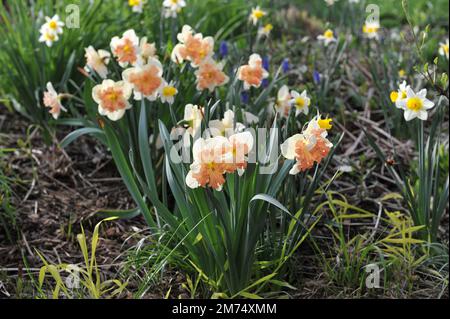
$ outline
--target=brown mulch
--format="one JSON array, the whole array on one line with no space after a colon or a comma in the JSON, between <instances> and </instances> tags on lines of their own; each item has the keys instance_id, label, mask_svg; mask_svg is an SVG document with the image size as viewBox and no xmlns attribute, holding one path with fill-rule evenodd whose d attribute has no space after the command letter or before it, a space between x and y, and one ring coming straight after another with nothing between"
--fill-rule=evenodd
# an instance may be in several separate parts
<instances>
[{"instance_id":1,"label":"brown mulch","mask_svg":"<svg viewBox=\"0 0 450 319\"><path fill-rule=\"evenodd\" d=\"M19 182L14 184L12 204L16 211L17 232L11 230L16 242L10 243L0 227L0 269L5 271L9 279L26 276L24 268L28 267L37 279L37 271L43 264L36 251L40 252L49 261L55 263L65 262L74 264L84 262L75 236L81 232L81 224L90 240L90 235L100 218L94 215L101 209L133 209L134 204L121 180L112 160L105 148L92 137L83 136L69 146L65 151L53 145L49 146L43 143L39 131L31 129L27 134L28 124L17 115L9 113L1 106L0 117L0 147L15 148L15 152L7 154L2 163L7 174L12 176ZM103 272L116 272L123 259L123 252L135 243L134 239L126 240L130 235L146 228L145 222L140 216L130 221L116 221L103 224L100 233L100 241L97 251L97 261ZM58 139L61 140L71 129L58 129ZM0 298L5 297L0 290Z\"/></svg>"}]
</instances>

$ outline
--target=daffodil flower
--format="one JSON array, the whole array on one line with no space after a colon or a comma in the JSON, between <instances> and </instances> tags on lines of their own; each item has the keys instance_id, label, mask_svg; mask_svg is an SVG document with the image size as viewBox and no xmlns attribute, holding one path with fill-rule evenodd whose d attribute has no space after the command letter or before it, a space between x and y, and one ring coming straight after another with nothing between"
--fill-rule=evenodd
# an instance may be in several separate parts
<instances>
[{"instance_id":1,"label":"daffodil flower","mask_svg":"<svg viewBox=\"0 0 450 319\"><path fill-rule=\"evenodd\" d=\"M407 97L407 91L410 87L405 80L399 85L399 87L398 91L392 91L390 95L390 98L393 103L395 103L396 107L400 109L399 102L403 100Z\"/></svg>"},{"instance_id":2,"label":"daffodil flower","mask_svg":"<svg viewBox=\"0 0 450 319\"><path fill-rule=\"evenodd\" d=\"M46 22L41 28L41 32L45 31L49 33L55 34L55 35L64 33L63 32L63 28L65 24L61 21L58 15L54 15L52 18L48 17L45 17Z\"/></svg>"},{"instance_id":3,"label":"daffodil flower","mask_svg":"<svg viewBox=\"0 0 450 319\"><path fill-rule=\"evenodd\" d=\"M293 175L309 169L313 167L314 163L320 163L328 154L333 145L327 138L327 127L331 127L330 126L328 121L328 125L324 125L324 122L321 122L320 114L308 123L307 128L301 133L288 138L281 146L281 151L283 156L288 159L296 161L289 173Z\"/></svg>"},{"instance_id":4,"label":"daffodil flower","mask_svg":"<svg viewBox=\"0 0 450 319\"><path fill-rule=\"evenodd\" d=\"M337 41L335 37L334 38L334 33L331 29L327 29L323 34L318 36L317 39L322 42L323 42L325 46L328 46L329 44Z\"/></svg>"},{"instance_id":5,"label":"daffodil flower","mask_svg":"<svg viewBox=\"0 0 450 319\"><path fill-rule=\"evenodd\" d=\"M372 39L378 39L379 36L378 33L380 26L379 22L374 21L372 22L365 22L365 23L362 28L363 33L367 38Z\"/></svg>"},{"instance_id":6,"label":"daffodil flower","mask_svg":"<svg viewBox=\"0 0 450 319\"><path fill-rule=\"evenodd\" d=\"M206 187L208 186L213 188L218 191L221 191L225 180L224 176L227 166L224 159L229 151L232 147L228 139L221 136L206 139L200 138L195 141L192 152L194 160L186 177L186 185L191 188Z\"/></svg>"},{"instance_id":7,"label":"daffodil flower","mask_svg":"<svg viewBox=\"0 0 450 319\"><path fill-rule=\"evenodd\" d=\"M67 112L67 111L63 106L61 103L62 94L58 94L54 88L51 82L48 82L46 86L47 91L44 92L43 102L44 106L50 108L49 112L50 112L54 119L58 119L59 115L60 117L61 110Z\"/></svg>"},{"instance_id":8,"label":"daffodil flower","mask_svg":"<svg viewBox=\"0 0 450 319\"><path fill-rule=\"evenodd\" d=\"M448 60L449 58L449 39L447 39L445 43L441 42L439 44L439 54L446 57Z\"/></svg>"},{"instance_id":9,"label":"daffodil flower","mask_svg":"<svg viewBox=\"0 0 450 319\"><path fill-rule=\"evenodd\" d=\"M128 83L133 87L134 95L134 99L139 101L145 98L151 101L155 101L157 98L161 88L164 83L164 79L162 77L163 72L163 68L161 62L154 58L149 58L147 64L143 65L137 65L134 67L126 69L122 74L123 80Z\"/></svg>"},{"instance_id":10,"label":"daffodil flower","mask_svg":"<svg viewBox=\"0 0 450 319\"><path fill-rule=\"evenodd\" d=\"M127 83L123 81L115 82L112 80L106 79L100 84L95 86L92 91L92 95L93 99L98 105L98 110L99 114L107 116L111 121L116 121L122 118L125 113L127 109L131 108L131 105L128 101L132 93L132 86Z\"/></svg>"},{"instance_id":11,"label":"daffodil flower","mask_svg":"<svg viewBox=\"0 0 450 319\"><path fill-rule=\"evenodd\" d=\"M257 54L252 54L249 59L249 64L239 67L238 72L238 79L244 82L244 90L249 90L251 86L258 88L261 84L263 79L268 78L269 74L266 69L263 68L261 56Z\"/></svg>"},{"instance_id":12,"label":"daffodil flower","mask_svg":"<svg viewBox=\"0 0 450 319\"><path fill-rule=\"evenodd\" d=\"M292 99L288 102L294 107L295 107L296 112L295 113L296 116L300 114L301 113L305 113L303 114L307 115L309 111L310 99L307 95L307 93L305 89L300 95L297 91L292 90L290 94Z\"/></svg>"},{"instance_id":13,"label":"daffodil flower","mask_svg":"<svg viewBox=\"0 0 450 319\"><path fill-rule=\"evenodd\" d=\"M193 29L187 25L183 25L182 32L177 35L177 38L179 42L174 48L171 55L172 60L176 63L181 63L185 60L190 61L193 67L197 67L206 59L213 55L214 43L214 39L210 36L203 38L202 33L194 33Z\"/></svg>"},{"instance_id":14,"label":"daffodil flower","mask_svg":"<svg viewBox=\"0 0 450 319\"><path fill-rule=\"evenodd\" d=\"M275 106L277 113L284 117L288 117L291 107L290 101L292 100L292 97L289 89L287 85L283 85L278 91Z\"/></svg>"},{"instance_id":15,"label":"daffodil flower","mask_svg":"<svg viewBox=\"0 0 450 319\"><path fill-rule=\"evenodd\" d=\"M139 52L140 54L139 39L134 30L130 29L123 33L123 36L120 38L116 36L112 38L110 44L111 50L113 54L116 58L118 62L121 67L125 67L130 64L134 66L139 62Z\"/></svg>"},{"instance_id":16,"label":"daffodil flower","mask_svg":"<svg viewBox=\"0 0 450 319\"><path fill-rule=\"evenodd\" d=\"M41 33L41 35L39 39L39 42L45 42L45 43L48 47L52 47L53 43L59 40L59 39L58 35L47 30L42 30Z\"/></svg>"},{"instance_id":17,"label":"daffodil flower","mask_svg":"<svg viewBox=\"0 0 450 319\"><path fill-rule=\"evenodd\" d=\"M320 128L327 130L333 129L332 128L332 123L331 125L332 119L328 118L322 119L319 115L317 122Z\"/></svg>"},{"instance_id":18,"label":"daffodil flower","mask_svg":"<svg viewBox=\"0 0 450 319\"><path fill-rule=\"evenodd\" d=\"M229 82L229 77L222 71L224 64L215 62L212 58L208 58L203 61L199 66L198 70L194 73L197 79L197 85L196 87L198 91L202 91L207 89L212 93L216 87L221 86Z\"/></svg>"},{"instance_id":19,"label":"daffodil flower","mask_svg":"<svg viewBox=\"0 0 450 319\"><path fill-rule=\"evenodd\" d=\"M268 13L262 10L261 10L259 6L256 6L258 7L252 9L249 19L252 21L253 25L256 25L260 19L266 15Z\"/></svg>"},{"instance_id":20,"label":"daffodil flower","mask_svg":"<svg viewBox=\"0 0 450 319\"><path fill-rule=\"evenodd\" d=\"M91 45L85 49L86 65L85 70L89 72L91 70L95 71L101 78L105 79L108 74L108 70L107 66L109 63L111 55L108 51L102 50L96 51Z\"/></svg>"},{"instance_id":21,"label":"daffodil flower","mask_svg":"<svg viewBox=\"0 0 450 319\"><path fill-rule=\"evenodd\" d=\"M173 18L177 17L177 15L186 5L186 4L185 0L164 0L163 2L163 6L165 9L164 14L165 18Z\"/></svg>"},{"instance_id":22,"label":"daffodil flower","mask_svg":"<svg viewBox=\"0 0 450 319\"><path fill-rule=\"evenodd\" d=\"M226 168L226 172L229 173L237 172L239 176L242 176L247 166L248 157L247 156L253 147L254 141L252 134L247 131L246 132L242 132L231 135L228 139L231 146L231 148L225 157Z\"/></svg>"},{"instance_id":23,"label":"daffodil flower","mask_svg":"<svg viewBox=\"0 0 450 319\"><path fill-rule=\"evenodd\" d=\"M262 37L263 36L268 37L273 29L273 25L269 23L264 26L260 27L258 30L258 35Z\"/></svg>"},{"instance_id":24,"label":"daffodil flower","mask_svg":"<svg viewBox=\"0 0 450 319\"><path fill-rule=\"evenodd\" d=\"M427 120L428 116L427 110L433 108L435 104L431 101L427 99L426 94L427 96L427 90L423 89L416 93L408 86L406 93L406 98L398 102L398 107L404 110L404 117L407 122L417 117L421 120Z\"/></svg>"},{"instance_id":25,"label":"daffodil flower","mask_svg":"<svg viewBox=\"0 0 450 319\"><path fill-rule=\"evenodd\" d=\"M147 37L142 37L140 41L139 48L140 57L142 60L143 65L148 63L149 58L157 58L156 53L156 48L155 43L148 43L147 41Z\"/></svg>"},{"instance_id":26,"label":"daffodil flower","mask_svg":"<svg viewBox=\"0 0 450 319\"><path fill-rule=\"evenodd\" d=\"M194 160L186 177L186 185L191 188L206 187L211 187L218 191L221 191L225 180L224 174L236 172L241 177L247 166L247 155L253 147L253 135L249 132L243 132L232 135L228 138L221 136L217 136L205 139L201 138L196 140L193 147L193 154Z\"/></svg>"},{"instance_id":27,"label":"daffodil flower","mask_svg":"<svg viewBox=\"0 0 450 319\"><path fill-rule=\"evenodd\" d=\"M128 0L128 3L130 7L131 7L133 12L140 13L144 12L143 11L143 7L145 2L144 0Z\"/></svg>"},{"instance_id":28,"label":"daffodil flower","mask_svg":"<svg viewBox=\"0 0 450 319\"><path fill-rule=\"evenodd\" d=\"M171 104L173 104L175 97L175 95L179 92L171 81L168 85L168 83L164 81L162 86L161 86L159 95L160 95L161 102Z\"/></svg>"}]
</instances>

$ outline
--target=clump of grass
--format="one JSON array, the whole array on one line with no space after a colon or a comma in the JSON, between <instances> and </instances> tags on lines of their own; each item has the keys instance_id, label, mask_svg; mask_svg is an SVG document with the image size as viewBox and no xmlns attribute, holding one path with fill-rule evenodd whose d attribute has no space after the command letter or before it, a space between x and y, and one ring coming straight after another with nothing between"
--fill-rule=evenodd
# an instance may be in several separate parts
<instances>
[{"instance_id":1,"label":"clump of grass","mask_svg":"<svg viewBox=\"0 0 450 319\"><path fill-rule=\"evenodd\" d=\"M98 223L95 227L93 232L89 251L86 235L82 227L82 233L77 235L77 238L84 261L82 266L64 263L58 264L53 264L47 261L41 253L37 252L44 264L40 269L37 287L41 298L48 298L46 291L52 290L51 296L54 300L61 297L70 299L75 298L85 298L87 297L96 299L103 298L111 298L119 296L125 291L127 284L117 279L103 279L96 258L96 251L99 240L99 230L101 223L107 221L115 219L116 218L109 218ZM49 283L44 290L47 273L53 278L54 283ZM62 276L64 273L68 276L64 280Z\"/></svg>"}]
</instances>

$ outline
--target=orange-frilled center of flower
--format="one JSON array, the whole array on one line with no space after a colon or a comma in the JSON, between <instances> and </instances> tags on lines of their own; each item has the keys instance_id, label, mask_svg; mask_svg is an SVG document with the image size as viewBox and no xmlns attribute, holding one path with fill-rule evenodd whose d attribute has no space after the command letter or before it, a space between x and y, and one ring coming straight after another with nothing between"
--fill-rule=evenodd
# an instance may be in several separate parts
<instances>
[{"instance_id":1,"label":"orange-frilled center of flower","mask_svg":"<svg viewBox=\"0 0 450 319\"><path fill-rule=\"evenodd\" d=\"M304 171L314 166L314 162L320 163L322 159L328 155L330 148L327 144L327 141L319 135L324 131L321 129L319 130L315 130L314 135L316 139L315 145L309 150L305 140L298 140L295 146L295 151L298 168L300 171Z\"/></svg>"},{"instance_id":2,"label":"orange-frilled center of flower","mask_svg":"<svg viewBox=\"0 0 450 319\"><path fill-rule=\"evenodd\" d=\"M124 63L128 62L129 63L134 63L137 59L136 49L131 40L129 39L124 39L122 44L117 46L114 53L118 57L118 61Z\"/></svg>"},{"instance_id":3,"label":"orange-frilled center of flower","mask_svg":"<svg viewBox=\"0 0 450 319\"><path fill-rule=\"evenodd\" d=\"M208 55L211 50L210 45L204 40L202 40L191 35L189 35L186 40L184 45L180 51L181 56L185 59L189 59L196 64L200 64L203 59Z\"/></svg>"},{"instance_id":4,"label":"orange-frilled center of flower","mask_svg":"<svg viewBox=\"0 0 450 319\"><path fill-rule=\"evenodd\" d=\"M219 154L217 149L206 149L201 151L200 157L201 159L200 170L192 175L203 188L208 185L213 188L217 188L225 183L224 175L227 167L227 164L222 161Z\"/></svg>"},{"instance_id":5,"label":"orange-frilled center of flower","mask_svg":"<svg viewBox=\"0 0 450 319\"><path fill-rule=\"evenodd\" d=\"M262 66L257 66L253 67L248 65L244 66L243 66L241 70L241 74L242 80L246 82L251 85L258 85L261 83L263 76L263 70Z\"/></svg>"},{"instance_id":6,"label":"orange-frilled center of flower","mask_svg":"<svg viewBox=\"0 0 450 319\"><path fill-rule=\"evenodd\" d=\"M226 78L225 74L219 69L215 66L211 64L208 63L201 66L199 72L199 86L202 90L212 85L215 86L221 85L225 80Z\"/></svg>"},{"instance_id":7,"label":"orange-frilled center of flower","mask_svg":"<svg viewBox=\"0 0 450 319\"><path fill-rule=\"evenodd\" d=\"M162 84L162 80L159 74L159 68L153 65L141 71L130 74L129 81L135 86L136 90L146 96L152 95Z\"/></svg>"},{"instance_id":8,"label":"orange-frilled center of flower","mask_svg":"<svg viewBox=\"0 0 450 319\"><path fill-rule=\"evenodd\" d=\"M108 87L100 92L99 95L99 99L100 99L102 103L102 107L110 112L112 112L126 108L126 99L124 98L122 89L113 87Z\"/></svg>"}]
</instances>

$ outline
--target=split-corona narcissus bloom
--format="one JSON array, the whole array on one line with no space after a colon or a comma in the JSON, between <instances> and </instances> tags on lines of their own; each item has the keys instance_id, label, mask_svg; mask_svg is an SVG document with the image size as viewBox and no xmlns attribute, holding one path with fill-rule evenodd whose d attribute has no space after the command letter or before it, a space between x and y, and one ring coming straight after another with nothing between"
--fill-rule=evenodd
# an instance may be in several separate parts
<instances>
[{"instance_id":1,"label":"split-corona narcissus bloom","mask_svg":"<svg viewBox=\"0 0 450 319\"><path fill-rule=\"evenodd\" d=\"M186 4L185 0L164 0L163 2L163 6L165 9L164 14L165 18L173 18L177 17L177 14L181 12L181 11L186 5Z\"/></svg>"},{"instance_id":2,"label":"split-corona narcissus bloom","mask_svg":"<svg viewBox=\"0 0 450 319\"><path fill-rule=\"evenodd\" d=\"M416 94L409 86L406 91L406 97L398 102L398 107L404 110L404 117L407 122L417 117L421 120L427 120L428 116L427 110L428 110L434 107L434 103L426 98L427 93L427 89L422 89Z\"/></svg>"},{"instance_id":3,"label":"split-corona narcissus bloom","mask_svg":"<svg viewBox=\"0 0 450 319\"><path fill-rule=\"evenodd\" d=\"M307 95L307 93L305 89L301 94L294 90L292 90L290 94L291 96L290 104L294 107L295 107L296 112L295 113L296 116L300 114L301 113L305 113L303 114L307 115L309 111L310 99Z\"/></svg>"},{"instance_id":4,"label":"split-corona narcissus bloom","mask_svg":"<svg viewBox=\"0 0 450 319\"><path fill-rule=\"evenodd\" d=\"M63 33L63 28L65 24L61 21L58 15L54 15L52 18L48 17L45 17L46 22L42 25L39 31L41 35L39 39L39 42L45 42L45 43L48 47L52 47L53 43L59 40L59 35Z\"/></svg>"},{"instance_id":5,"label":"split-corona narcissus bloom","mask_svg":"<svg viewBox=\"0 0 450 319\"><path fill-rule=\"evenodd\" d=\"M449 39L447 39L445 43L441 42L439 44L439 54L446 57L448 60L449 58Z\"/></svg>"},{"instance_id":6,"label":"split-corona narcissus bloom","mask_svg":"<svg viewBox=\"0 0 450 319\"><path fill-rule=\"evenodd\" d=\"M197 84L196 88L200 91L207 89L212 93L216 87L221 86L229 82L229 78L223 71L223 63L219 63L215 62L212 58L207 58L200 64L198 70L194 71L197 79Z\"/></svg>"},{"instance_id":7,"label":"split-corona narcissus bloom","mask_svg":"<svg viewBox=\"0 0 450 319\"><path fill-rule=\"evenodd\" d=\"M128 101L132 93L132 86L126 82L122 81L114 82L113 80L107 79L100 84L95 86L92 91L92 96L94 100L98 105L98 110L99 114L107 116L111 121L116 121L122 118L125 113L127 109L131 108L131 104Z\"/></svg>"},{"instance_id":8,"label":"split-corona narcissus bloom","mask_svg":"<svg viewBox=\"0 0 450 319\"><path fill-rule=\"evenodd\" d=\"M250 20L252 21L253 25L256 25L260 19L267 15L267 12L261 10L259 6L255 7L257 8L253 8L249 17Z\"/></svg>"},{"instance_id":9,"label":"split-corona narcissus bloom","mask_svg":"<svg viewBox=\"0 0 450 319\"><path fill-rule=\"evenodd\" d=\"M94 71L103 79L107 78L108 70L107 66L109 63L111 56L109 52L101 49L97 51L91 45L85 49L86 65L85 69L87 72Z\"/></svg>"},{"instance_id":10,"label":"split-corona narcissus bloom","mask_svg":"<svg viewBox=\"0 0 450 319\"><path fill-rule=\"evenodd\" d=\"M241 177L247 165L247 160L246 156L253 147L253 137L250 132L243 132L232 135L228 138L221 136L214 137L205 139L201 138L196 140L193 147L193 156L194 160L186 177L186 185L191 188L206 187L210 187L221 192L225 179L224 174L237 171Z\"/></svg>"},{"instance_id":11,"label":"split-corona narcissus bloom","mask_svg":"<svg viewBox=\"0 0 450 319\"><path fill-rule=\"evenodd\" d=\"M317 39L322 42L323 42L325 46L328 46L329 44L337 41L335 37L334 38L334 33L331 29L327 29L323 34L318 36Z\"/></svg>"},{"instance_id":12,"label":"split-corona narcissus bloom","mask_svg":"<svg viewBox=\"0 0 450 319\"><path fill-rule=\"evenodd\" d=\"M151 101L155 101L157 99L160 89L164 82L164 79L162 78L163 70L162 63L161 65L160 61L154 58L149 58L147 64L143 65L139 65L139 64L134 67L126 69L122 74L123 80L128 83L133 87L134 95L134 100L142 100L144 97Z\"/></svg>"},{"instance_id":13,"label":"split-corona narcissus bloom","mask_svg":"<svg viewBox=\"0 0 450 319\"><path fill-rule=\"evenodd\" d=\"M244 90L249 90L252 86L256 88L260 87L263 80L269 76L269 74L266 69L263 68L262 61L260 55L255 53L250 56L248 65L244 65L239 67L238 72L238 79L244 82Z\"/></svg>"},{"instance_id":14,"label":"split-corona narcissus bloom","mask_svg":"<svg viewBox=\"0 0 450 319\"><path fill-rule=\"evenodd\" d=\"M243 175L247 166L248 157L247 156L252 149L254 141L251 133L247 131L245 132L239 133L232 135L228 138L231 145L231 149L229 151L230 154L226 157L231 161L227 163L226 170L227 173L232 173L237 172L239 176Z\"/></svg>"},{"instance_id":15,"label":"split-corona narcissus bloom","mask_svg":"<svg viewBox=\"0 0 450 319\"><path fill-rule=\"evenodd\" d=\"M140 41L139 47L140 59L142 59L142 63L145 64L147 63L149 58L157 58L156 54L156 50L155 43L148 43L147 41L147 37L142 37Z\"/></svg>"},{"instance_id":16,"label":"split-corona narcissus bloom","mask_svg":"<svg viewBox=\"0 0 450 319\"><path fill-rule=\"evenodd\" d=\"M203 35L200 33L194 33L193 29L187 25L183 25L182 32L177 35L177 38L179 42L173 49L171 57L173 61L177 63L181 63L185 60L190 61L193 67L197 67L206 59L212 56L214 47L214 39L210 36L203 38Z\"/></svg>"},{"instance_id":17,"label":"split-corona narcissus bloom","mask_svg":"<svg viewBox=\"0 0 450 319\"><path fill-rule=\"evenodd\" d=\"M131 29L123 33L122 39L116 36L112 38L110 45L112 54L115 56L118 62L121 67L125 67L129 65L129 64L134 65L138 63L140 47L139 46L139 39L136 34L134 30Z\"/></svg>"},{"instance_id":18,"label":"split-corona narcissus bloom","mask_svg":"<svg viewBox=\"0 0 450 319\"><path fill-rule=\"evenodd\" d=\"M49 112L53 117L54 119L58 119L58 118L60 114L61 110L68 112L67 111L63 106L61 103L62 94L58 94L54 88L51 82L48 82L46 86L47 90L47 91L44 92L43 101L44 106L50 108Z\"/></svg>"},{"instance_id":19,"label":"split-corona narcissus bloom","mask_svg":"<svg viewBox=\"0 0 450 319\"><path fill-rule=\"evenodd\" d=\"M327 129L331 129L330 119L321 120L320 116L318 115L308 123L307 128L301 133L288 138L281 146L281 151L283 156L288 159L296 161L289 173L293 175L309 169L313 167L314 163L320 163L328 154L333 145L327 138Z\"/></svg>"},{"instance_id":20,"label":"split-corona narcissus bloom","mask_svg":"<svg viewBox=\"0 0 450 319\"><path fill-rule=\"evenodd\" d=\"M365 22L365 23L362 28L363 33L367 38L372 39L378 39L379 36L378 33L380 26L379 22L374 21L372 22Z\"/></svg>"}]
</instances>

